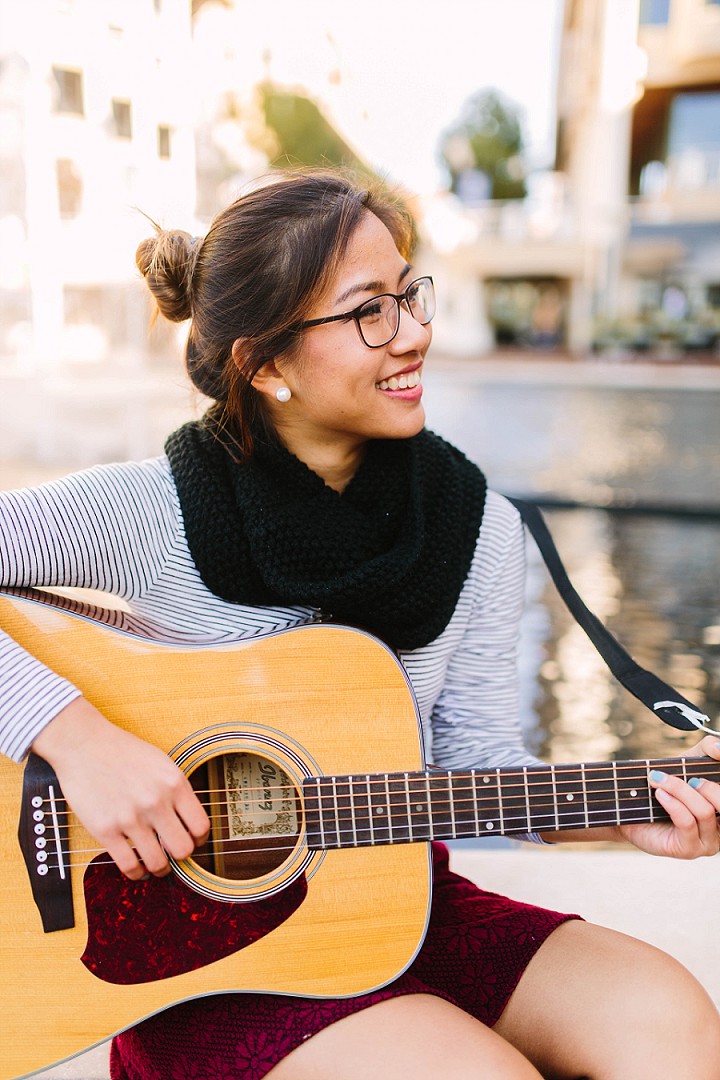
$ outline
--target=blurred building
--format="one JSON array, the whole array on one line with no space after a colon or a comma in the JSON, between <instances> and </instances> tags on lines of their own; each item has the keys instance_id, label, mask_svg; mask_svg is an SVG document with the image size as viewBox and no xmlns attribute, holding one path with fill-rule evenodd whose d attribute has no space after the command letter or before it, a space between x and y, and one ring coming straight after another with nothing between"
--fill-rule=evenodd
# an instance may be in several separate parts
<instances>
[{"instance_id":1,"label":"blurred building","mask_svg":"<svg viewBox=\"0 0 720 1080\"><path fill-rule=\"evenodd\" d=\"M439 324L437 342L450 351L473 353L492 344L566 348L580 355L595 347L625 357L647 352L666 358L693 353L714 356L720 339L720 0L565 0L562 11L557 82L557 150L554 170L528 177L528 198L507 203L451 200L427 210L427 234L443 263L451 320Z\"/></svg>"},{"instance_id":2,"label":"blurred building","mask_svg":"<svg viewBox=\"0 0 720 1080\"><path fill-rule=\"evenodd\" d=\"M142 211L166 224L192 221L196 204L192 92L190 79L191 15L188 0L0 0L0 168L3 180L0 196L0 372L49 372L71 363L112 361L113 368L131 368L143 361L135 345L147 339L148 303L133 262L136 243L152 229Z\"/></svg>"}]
</instances>

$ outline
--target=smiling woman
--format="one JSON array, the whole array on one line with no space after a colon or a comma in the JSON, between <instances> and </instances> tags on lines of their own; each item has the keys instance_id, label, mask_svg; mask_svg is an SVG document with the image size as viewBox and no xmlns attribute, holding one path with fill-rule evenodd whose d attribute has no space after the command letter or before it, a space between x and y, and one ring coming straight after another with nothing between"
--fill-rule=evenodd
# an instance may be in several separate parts
<instances>
[{"instance_id":1,"label":"smiling woman","mask_svg":"<svg viewBox=\"0 0 720 1080\"><path fill-rule=\"evenodd\" d=\"M689 753L688 784L677 773L643 768L643 798L654 811L642 818L563 818L560 809L531 818L528 768L540 764L522 745L518 713L517 646L524 591L523 535L518 514L459 450L425 429L422 376L435 306L431 279L412 269L412 222L388 191L365 189L334 173L275 174L220 214L203 240L161 230L139 247L138 263L162 312L175 321L191 318L186 361L192 380L215 400L205 417L174 432L156 460L99 467L33 491L0 495L0 585L97 587L124 598L133 618L148 616L175 643L236 645L246 660L220 668L205 650L179 654L177 692L196 703L197 728L154 743L170 693L157 689L141 739L129 723L112 723L76 688L9 637L0 635L7 678L0 685L0 748L19 761L30 747L53 768L72 811L129 881L110 867L98 939L115 941L115 913L137 899L160 920L144 928L143 970L186 973L242 950L253 979L237 988L237 970L213 995L185 1000L117 1035L112 1049L112 1080L187 1079L359 1080L389 1075L428 1080L451 1074L481 1080L537 1080L541 1076L606 1078L692 1075L697 1080L719 1080L720 1021L705 991L670 957L564 913L530 906L484 891L452 873L440 837L459 822L483 830L553 828L543 837L629 842L652 854L691 858L719 853L720 784L691 756L720 759L720 745L710 737ZM350 997L329 980L328 954L339 953L344 971L369 937L360 912L341 919L343 882L318 895L314 861L327 836L326 799L348 836L347 851L327 851L322 868L356 867L352 880L384 913L391 890L421 908L418 934L401 963L374 971ZM329 749L390 753L403 719L387 706L402 689L415 735L420 722L434 764L411 783L404 751L388 775L331 766ZM314 667L306 645L295 644L288 663L262 667L256 645L273 650L324 633L363 635L392 661L392 678L381 677L357 644L350 655L335 647ZM262 983L264 946L278 933L279 951L302 956L303 984ZM402 902L377 934L381 954L404 935L409 903ZM192 933L168 948L166 912L194 912ZM442 818L429 815L435 766L447 771ZM242 913L248 884L257 884L273 911ZM390 849L396 881L373 860L382 841L405 845ZM569 767L583 781L564 793L568 804L590 798L584 768ZM325 729L313 752L298 718L306 713ZM142 682L134 653L132 676L117 689L121 704ZM200 956L197 920L208 930L227 930ZM396 872L412 850L420 850L421 873ZM471 798L453 784L454 769L474 777ZM338 685L348 671L355 680L346 706ZM189 759L205 771L194 787L184 766ZM317 945L303 934L308 917L321 933ZM272 847L221 847L248 838ZM272 800L261 777L279 777ZM217 719L223 701L233 719Z\"/></svg>"}]
</instances>

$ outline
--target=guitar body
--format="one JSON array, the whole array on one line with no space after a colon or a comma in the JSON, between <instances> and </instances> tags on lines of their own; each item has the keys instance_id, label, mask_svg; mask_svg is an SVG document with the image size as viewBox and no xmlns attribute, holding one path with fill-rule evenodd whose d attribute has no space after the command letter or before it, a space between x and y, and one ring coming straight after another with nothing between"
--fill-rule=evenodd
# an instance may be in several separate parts
<instances>
[{"instance_id":1,"label":"guitar body","mask_svg":"<svg viewBox=\"0 0 720 1080\"><path fill-rule=\"evenodd\" d=\"M314 996L354 996L389 982L410 964L423 940L430 903L429 849L426 843L313 851L306 845L301 785L305 776L424 768L418 715L406 675L393 654L368 633L339 626L316 624L230 646L190 646L151 641L87 619L68 602L40 603L39 598L0 593L0 626L52 669L67 676L110 720L167 751L189 775L220 766L220 780L233 771L241 757L253 765L252 775L282 775L294 817L284 848L259 863L247 878L221 860L189 860L176 868L175 883L183 893L236 924L259 910L270 910L294 890L293 910L261 937L254 930L184 971L182 925L177 940L166 940L175 925L172 911L159 927L145 927L149 941L163 941L180 966L135 973L144 964L134 931L110 964L101 943L115 935L121 904L113 902L112 866L89 927L84 870L98 846L68 810L67 888L72 892L73 926L45 931L31 886L33 850L24 858L17 839L21 805L28 802L21 766L0 759L0 836L4 873L1 901L0 977L3 993L0 1045L0 1080L25 1076L72 1056L156 1012L187 998L230 990ZM156 878L138 887L151 897ZM134 954L125 971L122 951ZM218 820L213 831L219 834L228 827ZM128 883L117 874L119 889Z\"/></svg>"}]
</instances>

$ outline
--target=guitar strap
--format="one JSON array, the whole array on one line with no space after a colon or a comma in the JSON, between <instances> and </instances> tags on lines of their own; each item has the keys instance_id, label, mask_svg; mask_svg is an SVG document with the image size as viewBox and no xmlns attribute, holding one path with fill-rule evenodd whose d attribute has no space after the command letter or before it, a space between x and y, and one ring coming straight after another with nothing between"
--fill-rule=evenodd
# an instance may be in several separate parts
<instances>
[{"instance_id":1,"label":"guitar strap","mask_svg":"<svg viewBox=\"0 0 720 1080\"><path fill-rule=\"evenodd\" d=\"M507 497L519 512L525 525L531 533L548 568L551 577L566 606L604 660L615 677L625 688L667 724L679 730L690 731L696 729L711 734L720 734L710 727L710 718L675 689L651 672L641 667L582 600L569 578L543 516L537 506L515 498Z\"/></svg>"}]
</instances>

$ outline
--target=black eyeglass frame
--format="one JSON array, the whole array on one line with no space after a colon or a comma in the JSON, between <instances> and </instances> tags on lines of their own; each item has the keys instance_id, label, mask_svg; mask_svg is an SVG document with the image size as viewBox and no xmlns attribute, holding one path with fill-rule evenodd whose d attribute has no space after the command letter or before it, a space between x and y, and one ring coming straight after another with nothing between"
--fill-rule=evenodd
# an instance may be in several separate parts
<instances>
[{"instance_id":1,"label":"black eyeglass frame","mask_svg":"<svg viewBox=\"0 0 720 1080\"><path fill-rule=\"evenodd\" d=\"M429 281L432 288L434 298L434 282L431 275L422 275L410 283L402 294L383 293L369 298L350 311L328 317L304 321L297 326L298 330L333 322L353 319L355 323L362 341L369 349L380 348L390 343L398 334L400 327L400 306L402 302L406 302L409 313L415 318L407 295L412 287L423 281ZM384 342L378 345L370 345L366 340L362 331L359 314L365 306L386 296L396 300L397 308L397 325L393 334ZM424 323L416 319L421 325L428 325L435 314L435 310L432 315Z\"/></svg>"}]
</instances>

